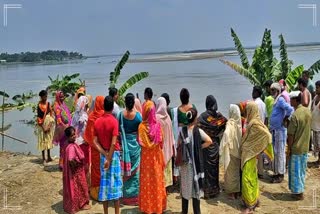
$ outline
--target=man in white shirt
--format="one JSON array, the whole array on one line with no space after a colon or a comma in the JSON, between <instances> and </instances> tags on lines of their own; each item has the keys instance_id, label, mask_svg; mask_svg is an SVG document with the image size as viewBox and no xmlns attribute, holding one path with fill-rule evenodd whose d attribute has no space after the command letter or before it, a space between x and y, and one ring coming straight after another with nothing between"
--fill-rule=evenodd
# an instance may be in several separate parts
<instances>
[{"instance_id":1,"label":"man in white shirt","mask_svg":"<svg viewBox=\"0 0 320 214\"><path fill-rule=\"evenodd\" d=\"M266 106L264 102L262 101L261 97L263 93L262 88L259 86L254 86L253 89L252 93L252 97L254 101L258 106L259 112L260 117L262 122L265 123L266 117Z\"/></svg>"},{"instance_id":2,"label":"man in white shirt","mask_svg":"<svg viewBox=\"0 0 320 214\"><path fill-rule=\"evenodd\" d=\"M261 97L263 92L261 87L259 86L254 86L253 89L252 93L252 97L254 101L257 105L259 110L259 114L262 122L266 124L266 114L267 114L266 110L266 106L264 102L262 101ZM264 159L263 154L259 154L258 157L258 176L259 178L263 178L264 170Z\"/></svg>"},{"instance_id":3,"label":"man in white shirt","mask_svg":"<svg viewBox=\"0 0 320 214\"><path fill-rule=\"evenodd\" d=\"M112 116L113 115L117 118L118 113L120 112L120 108L116 102L117 102L118 98L118 89L113 87L114 88L109 88L109 97L110 95L113 99L114 103L114 107L112 112Z\"/></svg>"}]
</instances>

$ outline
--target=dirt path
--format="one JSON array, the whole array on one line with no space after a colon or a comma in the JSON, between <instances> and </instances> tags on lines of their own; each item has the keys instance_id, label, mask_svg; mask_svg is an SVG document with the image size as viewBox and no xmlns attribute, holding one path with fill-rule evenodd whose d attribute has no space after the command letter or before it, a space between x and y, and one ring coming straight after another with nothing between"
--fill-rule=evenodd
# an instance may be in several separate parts
<instances>
[{"instance_id":1,"label":"dirt path","mask_svg":"<svg viewBox=\"0 0 320 214\"><path fill-rule=\"evenodd\" d=\"M0 213L29 214L52 214L56 213L60 214L64 213L62 206L62 176L58 169L57 160L48 166L42 166L40 157L13 153L0 153ZM305 201L292 201L290 197L287 185L287 175L286 181L281 184L269 184L266 180L260 181L261 198L260 196L261 207L257 208L255 213L297 213L301 214L308 213L320 213L320 169L313 166L315 165L311 162L307 171ZM238 199L233 201L227 199L225 194L221 193L217 198L209 200L201 200L201 209L203 214L210 213L239 213L242 208L241 203ZM178 193L168 195L168 213L180 213L181 209L181 202ZM81 214L90 213L94 214L103 213L101 204L91 200L92 210L79 212ZM123 206L120 213L139 213L136 207ZM316 193L316 206L312 209L313 201L313 189L317 189ZM7 189L7 208L5 208L5 203L3 195ZM192 213L192 207L190 202L189 208L189 212ZM114 209L109 208L109 213L113 213ZM223 173L221 171L220 180L222 181Z\"/></svg>"}]
</instances>

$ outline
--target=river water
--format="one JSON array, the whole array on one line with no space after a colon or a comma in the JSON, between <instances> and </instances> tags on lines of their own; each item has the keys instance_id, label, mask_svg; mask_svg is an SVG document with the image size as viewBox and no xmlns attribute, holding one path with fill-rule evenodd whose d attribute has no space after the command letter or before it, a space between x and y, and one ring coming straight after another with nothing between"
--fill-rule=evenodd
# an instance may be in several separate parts
<instances>
[{"instance_id":1,"label":"river water","mask_svg":"<svg viewBox=\"0 0 320 214\"><path fill-rule=\"evenodd\" d=\"M141 71L145 71L149 72L149 77L132 87L129 91L135 94L139 92L140 98L143 98L143 92L145 87L151 87L155 95L154 100L165 92L169 93L171 101L170 107L179 105L179 93L182 87L188 88L190 92L190 101L195 104L200 113L205 110L205 99L207 95L211 94L215 96L218 102L219 111L227 116L229 104L250 99L251 97L252 85L244 78L220 62L218 58L211 58L211 59L179 61L127 63L123 69L120 77L118 87L133 74ZM0 90L4 90L11 96L31 90L36 93L48 86L50 82L47 75L54 77L65 74L80 73L80 79L85 80L87 88L87 93L94 96L99 95L107 95L107 91L109 78L109 72L112 71L116 64L114 61L121 57L111 57L91 58L78 62L70 62L62 64L44 65L40 64L32 65L0 65ZM5 113L5 125L9 124L13 125L6 133L13 136L28 142L26 145L5 137L4 149L9 151L30 153L35 154L41 154L36 150L37 139L34 133L33 127L27 125L21 122L21 120L29 120L34 116L30 107L21 111L13 111ZM294 67L304 63L305 68L309 68L313 63L319 59L320 54L320 50L312 51L289 52L289 57L294 63ZM239 56L229 56L224 58L235 62L239 62ZM58 154L58 149L54 147L53 152L54 156ZM314 81L320 79L320 75L314 76ZM51 103L53 98L48 98ZM129 58L134 58L138 56L132 56Z\"/></svg>"}]
</instances>

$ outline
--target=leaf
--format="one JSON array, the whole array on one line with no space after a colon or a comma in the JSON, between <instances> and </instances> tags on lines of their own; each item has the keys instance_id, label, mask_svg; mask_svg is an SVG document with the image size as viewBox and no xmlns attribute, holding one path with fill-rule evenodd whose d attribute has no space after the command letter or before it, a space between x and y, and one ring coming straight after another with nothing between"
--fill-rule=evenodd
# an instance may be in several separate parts
<instances>
[{"instance_id":1,"label":"leaf","mask_svg":"<svg viewBox=\"0 0 320 214\"><path fill-rule=\"evenodd\" d=\"M298 79L299 78L300 78L304 69L304 66L302 65L300 65L298 66L289 72L286 78L285 79L286 84L290 91L291 90L294 88L294 87Z\"/></svg>"},{"instance_id":2,"label":"leaf","mask_svg":"<svg viewBox=\"0 0 320 214\"><path fill-rule=\"evenodd\" d=\"M256 85L261 85L260 81L256 78L255 74L255 70L251 68L247 69L237 64L230 61L225 60L221 59L220 60L221 62L227 65L237 72L241 75L245 77L249 80L251 84Z\"/></svg>"},{"instance_id":3,"label":"leaf","mask_svg":"<svg viewBox=\"0 0 320 214\"><path fill-rule=\"evenodd\" d=\"M282 78L281 74L282 75L281 65L281 61L278 61L272 68L271 72L273 76L274 77L270 79L274 81L277 82Z\"/></svg>"},{"instance_id":4,"label":"leaf","mask_svg":"<svg viewBox=\"0 0 320 214\"><path fill-rule=\"evenodd\" d=\"M119 89L118 92L119 92L119 96L125 95L124 94L126 91L128 89L138 82L142 80L143 79L147 78L149 75L149 73L147 72L142 72L135 74L128 79Z\"/></svg>"},{"instance_id":5,"label":"leaf","mask_svg":"<svg viewBox=\"0 0 320 214\"><path fill-rule=\"evenodd\" d=\"M10 97L6 92L2 91L0 91L0 95L5 97L8 98Z\"/></svg>"},{"instance_id":6,"label":"leaf","mask_svg":"<svg viewBox=\"0 0 320 214\"><path fill-rule=\"evenodd\" d=\"M234 30L231 27L231 35L233 38L235 45L236 48L240 57L242 65L245 69L248 69L250 66L245 50L242 45L240 40Z\"/></svg>"},{"instance_id":7,"label":"leaf","mask_svg":"<svg viewBox=\"0 0 320 214\"><path fill-rule=\"evenodd\" d=\"M279 35L280 43L280 47L279 47L281 62L281 68L282 72L281 79L285 79L287 76L291 69L290 60L288 58L287 50L287 46L284 39L282 34Z\"/></svg>"},{"instance_id":8,"label":"leaf","mask_svg":"<svg viewBox=\"0 0 320 214\"><path fill-rule=\"evenodd\" d=\"M127 51L126 52L122 57L121 59L116 66L114 70L114 72L110 72L110 87L115 87L115 83L116 84L121 72L121 70L124 66L127 61L128 61L130 53L131 52Z\"/></svg>"},{"instance_id":9,"label":"leaf","mask_svg":"<svg viewBox=\"0 0 320 214\"><path fill-rule=\"evenodd\" d=\"M12 100L16 100L15 101L19 99L22 99L23 96L22 96L18 94L18 95L13 96L12 99Z\"/></svg>"},{"instance_id":10,"label":"leaf","mask_svg":"<svg viewBox=\"0 0 320 214\"><path fill-rule=\"evenodd\" d=\"M311 79L313 78L314 74L319 72L320 68L320 60L317 61L308 69L310 78Z\"/></svg>"}]
</instances>

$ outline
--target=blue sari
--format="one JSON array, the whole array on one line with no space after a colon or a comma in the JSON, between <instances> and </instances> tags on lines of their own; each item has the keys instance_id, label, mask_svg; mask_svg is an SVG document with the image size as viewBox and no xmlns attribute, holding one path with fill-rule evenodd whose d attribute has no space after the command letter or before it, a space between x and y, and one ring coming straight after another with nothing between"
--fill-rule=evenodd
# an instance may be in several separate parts
<instances>
[{"instance_id":1,"label":"blue sari","mask_svg":"<svg viewBox=\"0 0 320 214\"><path fill-rule=\"evenodd\" d=\"M120 124L121 136L122 148L123 152L121 160L122 169L123 173L123 194L122 203L126 205L138 205L138 200L140 181L139 183L140 171L140 158L141 148L137 140L137 130L139 125L142 120L140 113L137 112L135 118L132 120L125 119L123 116L123 112L121 112L118 117Z\"/></svg>"}]
</instances>

